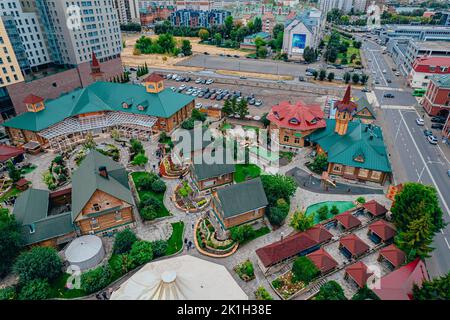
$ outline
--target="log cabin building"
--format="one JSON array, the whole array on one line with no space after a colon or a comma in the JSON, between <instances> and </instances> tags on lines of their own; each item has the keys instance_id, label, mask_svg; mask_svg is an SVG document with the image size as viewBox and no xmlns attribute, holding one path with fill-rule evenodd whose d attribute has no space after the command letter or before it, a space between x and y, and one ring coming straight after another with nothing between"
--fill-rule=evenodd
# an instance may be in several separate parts
<instances>
[{"instance_id":1,"label":"log cabin building","mask_svg":"<svg viewBox=\"0 0 450 320\"><path fill-rule=\"evenodd\" d=\"M217 231L217 237L220 241L229 237L229 229L232 227L255 222L264 218L265 210L268 204L265 192L260 178L256 178L244 182L220 188L213 192L211 204L214 218L212 222L218 225Z\"/></svg>"},{"instance_id":2,"label":"log cabin building","mask_svg":"<svg viewBox=\"0 0 450 320\"><path fill-rule=\"evenodd\" d=\"M24 192L17 198L13 212L18 222L22 225L21 230L25 246L33 245L56 246L63 244L80 235L93 234L105 235L134 225L134 217L133 213L134 201L128 183L128 176L124 167L93 149L83 161L78 169L72 175L72 188L51 192L46 190L30 189Z\"/></svg>"},{"instance_id":3,"label":"log cabin building","mask_svg":"<svg viewBox=\"0 0 450 320\"><path fill-rule=\"evenodd\" d=\"M30 95L24 100L27 111L3 123L11 140L14 145L21 146L31 141L37 142L45 148L49 148L58 152L70 150L83 141L88 133L95 135L109 132L113 129L117 129L122 136L129 138L136 138L147 141L152 135L162 131L171 132L190 116L195 102L193 97L174 92L169 89L165 89L163 78L159 75L154 73L143 80L143 85L105 82L99 80L86 87L62 95L56 99L44 101L41 97ZM100 71L95 69L92 76L96 78Z\"/></svg>"},{"instance_id":4,"label":"log cabin building","mask_svg":"<svg viewBox=\"0 0 450 320\"><path fill-rule=\"evenodd\" d=\"M219 164L208 164L204 162L199 164L195 164L195 163L191 165L191 177L194 183L198 190L203 191L209 189L213 189L217 187L232 184L234 180L234 174L236 170L234 164L225 164L227 163Z\"/></svg>"}]
</instances>

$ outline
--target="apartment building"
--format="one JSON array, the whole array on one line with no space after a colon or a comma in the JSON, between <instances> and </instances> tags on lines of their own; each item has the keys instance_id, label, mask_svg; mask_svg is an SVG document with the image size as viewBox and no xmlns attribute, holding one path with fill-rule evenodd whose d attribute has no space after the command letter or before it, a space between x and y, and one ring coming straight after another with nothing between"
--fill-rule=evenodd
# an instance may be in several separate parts
<instances>
[{"instance_id":1,"label":"apartment building","mask_svg":"<svg viewBox=\"0 0 450 320\"><path fill-rule=\"evenodd\" d=\"M3 19L0 18L0 87L3 87L13 83L23 81L23 76L18 62L14 53L13 47L7 33Z\"/></svg>"},{"instance_id":2,"label":"apartment building","mask_svg":"<svg viewBox=\"0 0 450 320\"><path fill-rule=\"evenodd\" d=\"M139 1L137 0L114 0L113 3L114 8L117 10L118 14L119 23L121 24L136 23L140 23L139 10Z\"/></svg>"},{"instance_id":3,"label":"apartment building","mask_svg":"<svg viewBox=\"0 0 450 320\"><path fill-rule=\"evenodd\" d=\"M214 0L176 0L176 9L179 10L189 9L193 10L208 11L213 9L214 5Z\"/></svg>"},{"instance_id":4,"label":"apartment building","mask_svg":"<svg viewBox=\"0 0 450 320\"><path fill-rule=\"evenodd\" d=\"M183 9L171 13L170 18L172 25L177 26L202 27L208 28L213 25L223 25L226 18L232 14L228 11L222 10L212 10L208 11L188 9Z\"/></svg>"}]
</instances>

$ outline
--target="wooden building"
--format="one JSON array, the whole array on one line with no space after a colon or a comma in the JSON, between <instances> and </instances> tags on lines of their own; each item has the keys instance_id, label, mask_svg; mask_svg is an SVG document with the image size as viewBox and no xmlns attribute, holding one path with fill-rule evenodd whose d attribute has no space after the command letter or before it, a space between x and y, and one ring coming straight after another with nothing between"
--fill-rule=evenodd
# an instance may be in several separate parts
<instances>
[{"instance_id":1,"label":"wooden building","mask_svg":"<svg viewBox=\"0 0 450 320\"><path fill-rule=\"evenodd\" d=\"M232 184L234 180L235 166L234 164L208 164L204 162L198 164L191 164L191 177L197 187L200 191L230 184Z\"/></svg>"}]
</instances>

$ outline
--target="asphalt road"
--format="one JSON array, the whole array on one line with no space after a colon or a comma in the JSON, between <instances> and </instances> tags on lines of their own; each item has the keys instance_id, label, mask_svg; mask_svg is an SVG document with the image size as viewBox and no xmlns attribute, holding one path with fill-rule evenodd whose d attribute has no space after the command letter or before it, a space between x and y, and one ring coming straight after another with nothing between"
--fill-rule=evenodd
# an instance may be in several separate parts
<instances>
[{"instance_id":1,"label":"asphalt road","mask_svg":"<svg viewBox=\"0 0 450 320\"><path fill-rule=\"evenodd\" d=\"M392 69L393 65L392 61L386 54L382 54L382 47L372 42L366 41L362 45L368 61L373 81L377 78L380 83L375 85L374 92L381 108L381 117L380 122L385 130L385 139L392 153L391 157L396 183L412 181L434 186L438 193L441 207L444 212L444 220L450 224L450 177L447 176L447 172L450 168L450 162L443 153L442 148L449 148L439 141L438 145L430 145L422 131L430 128L418 126L414 120L424 113L411 93L411 89L406 87L404 77L396 77ZM427 261L428 270L433 277L447 273L450 269L450 227L448 226L436 235L433 244L434 250L431 256ZM393 93L395 98L383 98L384 93ZM391 83L387 83L386 79L391 79Z\"/></svg>"}]
</instances>

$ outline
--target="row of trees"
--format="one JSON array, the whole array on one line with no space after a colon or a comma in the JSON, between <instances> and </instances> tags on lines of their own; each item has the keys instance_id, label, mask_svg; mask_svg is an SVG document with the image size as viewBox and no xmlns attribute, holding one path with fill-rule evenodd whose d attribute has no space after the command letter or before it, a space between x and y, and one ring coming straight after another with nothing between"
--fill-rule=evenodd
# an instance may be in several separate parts
<instances>
[{"instance_id":1,"label":"row of trees","mask_svg":"<svg viewBox=\"0 0 450 320\"><path fill-rule=\"evenodd\" d=\"M354 53L349 57L347 57L347 53L350 46L352 46L357 49L361 49L362 43L359 41L351 40L352 35L349 35L348 40L345 40L346 35L342 41L341 34L334 30L331 34L327 44L326 49L324 56L327 62L335 63L338 58L339 53L342 55L341 64L345 64L352 63L358 57L356 53ZM325 45L322 41L321 46ZM357 61L356 64L360 63L360 61Z\"/></svg>"},{"instance_id":2,"label":"row of trees","mask_svg":"<svg viewBox=\"0 0 450 320\"><path fill-rule=\"evenodd\" d=\"M137 71L137 77L140 77L149 73L149 69L146 62L145 62L144 66L138 66Z\"/></svg>"},{"instance_id":3,"label":"row of trees","mask_svg":"<svg viewBox=\"0 0 450 320\"><path fill-rule=\"evenodd\" d=\"M112 78L111 82L118 83L126 83L130 81L129 74L128 72L125 72L120 75L121 76L116 76L113 78Z\"/></svg>"},{"instance_id":4,"label":"row of trees","mask_svg":"<svg viewBox=\"0 0 450 320\"><path fill-rule=\"evenodd\" d=\"M170 33L165 33L159 35L157 39L152 40L152 39L148 37L142 36L137 40L134 49L134 55L145 54L171 54L176 56L181 53L186 56L192 55L192 47L190 41L186 39L181 40L181 42L178 46L174 36Z\"/></svg>"},{"instance_id":5,"label":"row of trees","mask_svg":"<svg viewBox=\"0 0 450 320\"><path fill-rule=\"evenodd\" d=\"M237 102L237 98L235 96L233 99L229 100L225 100L222 110L223 114L230 115L237 114L242 118L244 118L248 113L249 115L247 100L243 99L239 102Z\"/></svg>"}]
</instances>

